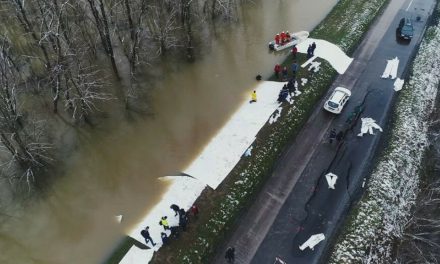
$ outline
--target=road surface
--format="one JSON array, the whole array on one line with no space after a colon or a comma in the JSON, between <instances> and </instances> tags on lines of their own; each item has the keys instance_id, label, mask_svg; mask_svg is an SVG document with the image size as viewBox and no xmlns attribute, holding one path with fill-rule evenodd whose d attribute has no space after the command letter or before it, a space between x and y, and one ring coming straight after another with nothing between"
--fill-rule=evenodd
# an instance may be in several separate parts
<instances>
[{"instance_id":1,"label":"road surface","mask_svg":"<svg viewBox=\"0 0 440 264\"><path fill-rule=\"evenodd\" d=\"M404 78L405 72L420 42L428 19L434 7L435 0L392 0L384 12L373 25L354 54L354 60L344 75L340 75L334 82L332 89L339 86L346 87L352 91L352 97L340 116L333 115L322 110L323 100L317 107L293 143L288 148L278 162L270 178L257 198L255 202L245 214L231 236L218 251L214 263L225 263L224 252L228 246L234 246L236 250L236 263L274 263L276 256L290 264L307 264L324 262L336 230L343 220L351 204L361 193L364 180L368 175L387 129L387 124L396 93L393 89L394 80L380 78L386 66L386 61L398 57L400 61L397 77ZM396 28L401 17L413 17L415 34L411 42L403 42L396 39ZM372 117L384 130L384 134L375 130L375 135L356 136L360 131L362 117ZM303 252L299 248L310 236L322 232L326 238L311 250L307 247ZM344 132L344 139L339 143L328 144L327 135L331 128ZM329 188L325 175L330 172L338 176L334 190ZM362 111L350 125L346 123L347 116L362 104ZM421 17L420 21L416 21L417 16Z\"/></svg>"}]
</instances>

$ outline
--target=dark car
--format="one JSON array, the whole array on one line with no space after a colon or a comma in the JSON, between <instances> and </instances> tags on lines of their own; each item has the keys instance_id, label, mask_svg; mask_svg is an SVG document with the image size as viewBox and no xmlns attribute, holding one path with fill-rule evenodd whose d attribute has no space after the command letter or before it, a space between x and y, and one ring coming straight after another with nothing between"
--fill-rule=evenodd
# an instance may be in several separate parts
<instances>
[{"instance_id":1,"label":"dark car","mask_svg":"<svg viewBox=\"0 0 440 264\"><path fill-rule=\"evenodd\" d=\"M407 18L402 18L397 29L397 33L400 38L408 40L411 40L413 36L414 32L413 24L411 19Z\"/></svg>"}]
</instances>

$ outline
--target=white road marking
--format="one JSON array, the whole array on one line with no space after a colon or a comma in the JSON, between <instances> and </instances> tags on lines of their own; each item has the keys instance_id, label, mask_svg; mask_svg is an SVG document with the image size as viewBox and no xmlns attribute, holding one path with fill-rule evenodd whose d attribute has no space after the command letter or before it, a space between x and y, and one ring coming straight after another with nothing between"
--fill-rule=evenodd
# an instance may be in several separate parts
<instances>
[{"instance_id":1,"label":"white road marking","mask_svg":"<svg viewBox=\"0 0 440 264\"><path fill-rule=\"evenodd\" d=\"M406 10L407 11L408 11L414 0L411 0L411 1L408 6Z\"/></svg>"}]
</instances>

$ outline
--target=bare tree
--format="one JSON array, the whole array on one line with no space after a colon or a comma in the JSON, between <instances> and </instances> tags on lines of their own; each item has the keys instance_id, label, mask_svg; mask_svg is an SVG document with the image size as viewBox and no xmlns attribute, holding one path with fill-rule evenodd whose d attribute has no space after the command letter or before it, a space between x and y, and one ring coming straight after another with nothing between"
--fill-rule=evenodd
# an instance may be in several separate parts
<instances>
[{"instance_id":1,"label":"bare tree","mask_svg":"<svg viewBox=\"0 0 440 264\"><path fill-rule=\"evenodd\" d=\"M10 42L4 35L0 40L0 48L1 50L0 59L0 136L3 152L9 154L10 160L2 164L2 169L7 169L9 175L17 176L9 170L15 170L17 164L23 173L19 177L27 182L28 186L30 186L36 171L44 166L51 160L49 152L51 145L43 141L43 130L41 126L37 126L39 122L30 119L26 126L23 119L18 110L17 97L17 85L19 82L19 74L16 72L11 59L13 56L9 53L10 47Z\"/></svg>"}]
</instances>

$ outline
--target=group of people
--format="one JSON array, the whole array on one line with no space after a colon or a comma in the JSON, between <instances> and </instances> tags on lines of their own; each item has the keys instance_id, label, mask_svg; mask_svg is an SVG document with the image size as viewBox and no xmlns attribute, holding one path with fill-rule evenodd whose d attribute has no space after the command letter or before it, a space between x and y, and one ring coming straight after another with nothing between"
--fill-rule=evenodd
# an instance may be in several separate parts
<instances>
[{"instance_id":1,"label":"group of people","mask_svg":"<svg viewBox=\"0 0 440 264\"><path fill-rule=\"evenodd\" d=\"M314 52L316 48L316 43L314 42L308 46L307 53L307 59L309 59L314 56Z\"/></svg>"},{"instance_id":2,"label":"group of people","mask_svg":"<svg viewBox=\"0 0 440 264\"><path fill-rule=\"evenodd\" d=\"M164 228L164 232L161 232L161 238L163 245L168 244L170 238L179 238L179 230L185 231L189 220L189 215L186 211L175 204L173 204L169 207L175 212L175 216L179 215L179 226L171 226L169 225L167 216L163 216L159 222L159 224ZM153 248L156 244L153 240L149 232L149 226L148 226L140 232L144 238L147 245L151 241ZM193 205L190 210L194 218L197 219L199 212L198 206ZM168 236L166 232L168 230L172 233Z\"/></svg>"},{"instance_id":3,"label":"group of people","mask_svg":"<svg viewBox=\"0 0 440 264\"><path fill-rule=\"evenodd\" d=\"M275 44L279 45L283 45L291 41L292 38L289 32L289 31L284 32L283 30L281 33L276 34L274 38L275 42Z\"/></svg>"},{"instance_id":4,"label":"group of people","mask_svg":"<svg viewBox=\"0 0 440 264\"><path fill-rule=\"evenodd\" d=\"M274 72L275 76L278 80L287 81L288 77L288 70L286 66L282 67L280 64L276 64L274 68ZM291 69L293 78L295 78L297 73L299 69L299 66L295 59L291 65Z\"/></svg>"},{"instance_id":5,"label":"group of people","mask_svg":"<svg viewBox=\"0 0 440 264\"><path fill-rule=\"evenodd\" d=\"M289 83L285 84L279 93L277 101L280 103L287 99L288 95L293 96L296 88L295 85L295 78L291 78L288 82Z\"/></svg>"}]
</instances>

